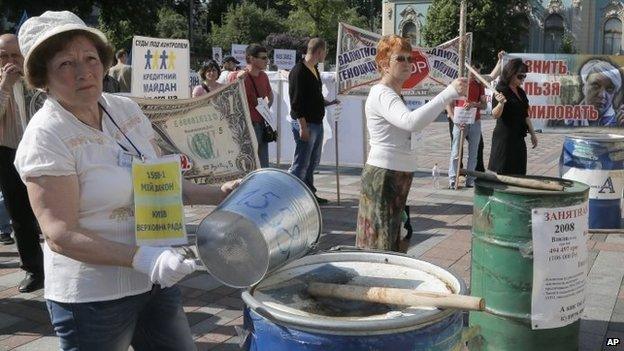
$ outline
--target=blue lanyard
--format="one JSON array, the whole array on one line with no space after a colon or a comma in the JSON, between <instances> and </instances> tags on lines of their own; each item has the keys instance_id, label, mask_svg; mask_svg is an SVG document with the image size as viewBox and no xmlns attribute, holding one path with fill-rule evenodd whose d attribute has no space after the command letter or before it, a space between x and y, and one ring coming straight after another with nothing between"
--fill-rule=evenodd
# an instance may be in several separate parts
<instances>
[{"instance_id":1,"label":"blue lanyard","mask_svg":"<svg viewBox=\"0 0 624 351\"><path fill-rule=\"evenodd\" d=\"M134 149L139 157L144 161L145 157L128 137L118 125L116 122L104 107L101 103L98 102L99 107L101 108L115 126L121 133ZM123 145L117 141L118 144L124 151L129 152L129 150Z\"/></svg>"}]
</instances>

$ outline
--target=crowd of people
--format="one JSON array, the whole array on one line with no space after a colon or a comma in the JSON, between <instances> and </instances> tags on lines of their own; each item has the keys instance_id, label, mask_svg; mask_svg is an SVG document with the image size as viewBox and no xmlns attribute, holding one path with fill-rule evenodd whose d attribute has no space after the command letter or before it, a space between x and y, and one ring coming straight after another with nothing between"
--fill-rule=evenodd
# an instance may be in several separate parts
<instances>
[{"instance_id":1,"label":"crowd of people","mask_svg":"<svg viewBox=\"0 0 624 351\"><path fill-rule=\"evenodd\" d=\"M131 72L125 49L114 52L103 32L85 25L81 19L69 11L48 11L23 23L18 35L0 35L0 183L25 276L18 288L23 293L45 288L45 297L52 323L63 350L126 350L131 344L135 350L147 350L174 345L177 350L193 350L194 344L176 283L196 269L195 262L169 247L139 246L135 243L132 163L161 158L152 125L134 101L116 93L131 91ZM461 134L469 141L467 170L485 170L479 110L485 105L484 86L474 77L457 79L423 106L410 111L401 93L403 84L412 75L412 48L408 39L392 34L379 40L375 60L382 79L370 89L365 105L370 151L361 175L361 191L357 216L356 245L362 248L406 252L410 239L400 235L418 152L411 139L447 110L452 151L449 160L449 187L454 188ZM316 196L313 176L321 157L325 108L340 101L324 99L318 64L326 59L327 45L321 38L311 38L305 56L289 73L289 92L294 159L289 172L303 181ZM538 140L528 115L529 103L522 86L529 67L520 59L512 59L503 68L501 51L498 64L486 79L498 79L491 112L496 122L487 169L502 174L526 174L527 152L525 138L529 133L532 146L536 148ZM276 139L266 113L275 100L267 74L268 50L259 44L248 45L244 67L232 56L224 58L222 68L215 60L206 61L200 69L201 84L192 89L192 97L203 96L237 80L243 80L261 167L269 167L268 144ZM219 187L200 185L184 180L182 189L184 204L219 204L241 181L228 182ZM474 124L464 125L452 121L456 110L476 108ZM45 93L45 102L36 112L25 109L38 91ZM600 63L592 63L585 71L590 82L592 72L602 72ZM469 175L465 186L472 187L475 179ZM613 112L605 108L604 118L609 119ZM43 250L38 239L41 232L44 238ZM320 205L328 201L317 196Z\"/></svg>"}]
</instances>

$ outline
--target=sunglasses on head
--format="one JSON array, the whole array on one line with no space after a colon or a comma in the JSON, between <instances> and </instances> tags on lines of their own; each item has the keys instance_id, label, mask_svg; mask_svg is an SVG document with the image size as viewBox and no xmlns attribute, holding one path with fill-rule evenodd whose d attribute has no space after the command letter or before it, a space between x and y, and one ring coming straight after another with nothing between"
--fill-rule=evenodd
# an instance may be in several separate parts
<instances>
[{"instance_id":1,"label":"sunglasses on head","mask_svg":"<svg viewBox=\"0 0 624 351\"><path fill-rule=\"evenodd\" d=\"M412 56L410 55L392 55L392 57L391 58L395 60L397 62L404 62L411 63L412 61Z\"/></svg>"},{"instance_id":2,"label":"sunglasses on head","mask_svg":"<svg viewBox=\"0 0 624 351\"><path fill-rule=\"evenodd\" d=\"M521 80L525 79L526 78L526 74L520 73L521 74L517 74L516 77Z\"/></svg>"}]
</instances>

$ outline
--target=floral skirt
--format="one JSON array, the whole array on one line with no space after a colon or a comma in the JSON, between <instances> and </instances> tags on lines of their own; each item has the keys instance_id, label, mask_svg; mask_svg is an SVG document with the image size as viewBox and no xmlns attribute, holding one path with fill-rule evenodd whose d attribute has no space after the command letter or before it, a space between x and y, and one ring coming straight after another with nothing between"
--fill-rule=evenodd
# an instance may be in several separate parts
<instances>
[{"instance_id":1,"label":"floral skirt","mask_svg":"<svg viewBox=\"0 0 624 351\"><path fill-rule=\"evenodd\" d=\"M414 174L409 172L396 171L377 167L366 164L362 172L361 185L361 193L358 212L356 236L356 246L361 248L391 251L400 251L400 229L403 225L401 218Z\"/></svg>"}]
</instances>

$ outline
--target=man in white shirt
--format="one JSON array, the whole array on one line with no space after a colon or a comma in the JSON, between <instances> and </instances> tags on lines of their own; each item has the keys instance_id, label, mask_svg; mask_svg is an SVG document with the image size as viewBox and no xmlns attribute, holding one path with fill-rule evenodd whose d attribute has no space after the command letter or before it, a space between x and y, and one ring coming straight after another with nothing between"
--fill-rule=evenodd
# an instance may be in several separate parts
<instances>
[{"instance_id":1,"label":"man in white shirt","mask_svg":"<svg viewBox=\"0 0 624 351\"><path fill-rule=\"evenodd\" d=\"M131 66L126 64L127 60L127 53L125 49L121 49L116 52L115 56L117 60L117 64L109 69L109 73L107 73L118 81L119 85L120 92L131 92L131 80L132 70Z\"/></svg>"},{"instance_id":2,"label":"man in white shirt","mask_svg":"<svg viewBox=\"0 0 624 351\"><path fill-rule=\"evenodd\" d=\"M218 83L222 84L226 84L229 82L228 79L230 73L239 70L239 67L240 63L237 59L232 56L228 56L224 58L222 68L221 74L217 80Z\"/></svg>"}]
</instances>

